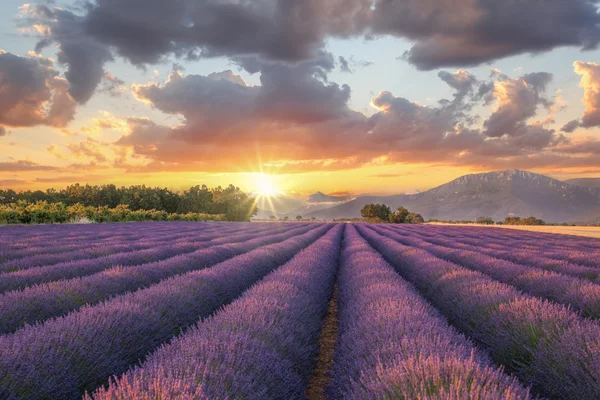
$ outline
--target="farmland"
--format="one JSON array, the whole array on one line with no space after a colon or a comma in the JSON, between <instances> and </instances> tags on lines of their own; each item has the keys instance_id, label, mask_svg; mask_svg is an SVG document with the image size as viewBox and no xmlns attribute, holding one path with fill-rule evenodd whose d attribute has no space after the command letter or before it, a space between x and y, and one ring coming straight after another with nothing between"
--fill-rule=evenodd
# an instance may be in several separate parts
<instances>
[{"instance_id":1,"label":"farmland","mask_svg":"<svg viewBox=\"0 0 600 400\"><path fill-rule=\"evenodd\" d=\"M600 399L600 241L590 238L493 228L432 225L387 225L301 223L225 223L152 222L146 223L61 226L16 226L0 228L0 399L296 399L309 398L339 399Z\"/></svg>"}]
</instances>

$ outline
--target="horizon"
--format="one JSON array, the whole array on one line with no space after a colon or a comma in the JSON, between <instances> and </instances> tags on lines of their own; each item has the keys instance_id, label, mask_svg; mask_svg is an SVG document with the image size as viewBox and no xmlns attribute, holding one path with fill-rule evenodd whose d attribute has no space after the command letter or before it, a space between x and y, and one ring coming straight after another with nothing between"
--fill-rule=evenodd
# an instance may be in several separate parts
<instances>
[{"instance_id":1,"label":"horizon","mask_svg":"<svg viewBox=\"0 0 600 400\"><path fill-rule=\"evenodd\" d=\"M0 4L1 37L0 66L3 87L0 103L0 188L41 190L75 183L160 186L179 191L202 183L212 187L231 185L269 197L306 197L312 193L388 195L428 190L464 175L509 169L527 170L559 179L600 177L600 64L600 14L593 0L575 0L566 17L559 0L545 5L544 19L528 25L507 16L533 17L542 10L535 3L505 4L489 10L487 3L463 5L451 10L432 3L434 17L418 5L356 0L341 14L334 6L306 1L289 10L280 5L276 12L265 2L252 9L240 3L230 6L240 19L240 27L227 24L232 15L197 4L173 4L162 0L122 2L95 0L85 6L77 0L30 2L8 0ZM479 18L489 11L491 25L519 27L516 35L509 28L491 32ZM218 26L228 26L219 41L210 32ZM404 15L413 14L423 28L418 31ZM244 40L244 28L256 30L255 40ZM201 13L214 16L214 22L198 18ZM458 23L460 15L472 18Z\"/></svg>"},{"instance_id":2,"label":"horizon","mask_svg":"<svg viewBox=\"0 0 600 400\"><path fill-rule=\"evenodd\" d=\"M572 178L565 180L561 180L548 175L541 174L531 171L516 169L508 169L477 173L471 173L453 178L451 180L435 186L426 188L422 190L417 189L413 191L403 192L360 193L344 192L324 192L320 190L309 193L295 193L291 194L277 191L272 184L268 184L265 189L264 182L261 192L261 184L255 184L249 185L256 190L247 190L242 187L239 188L246 191L250 195L256 198L267 202L278 199L283 200L302 200L307 204L311 203L310 198L315 195L322 195L330 197L337 197L341 200L326 202L311 202L315 204L319 203L324 204L328 203L333 204L350 201L360 197L384 197L398 195L411 195L425 192L443 185L447 184L464 177L482 175L496 173L519 172L531 173L543 176L576 186L581 186L577 183L567 182L570 180L600 180L600 178L591 177L579 178ZM87 182L73 182L72 184L63 186L50 186L45 189L28 189L18 190L8 187L4 188L0 186L0 190L14 190L18 193L28 190L46 190L50 189L61 190L66 189L68 186L77 184L83 186L88 185L92 186L113 185L118 188L136 186L135 184L131 185L117 185L112 182L108 182L97 184L91 184ZM231 184L224 184L212 186L202 184L176 189L166 186L150 186L142 184L148 187L164 188L176 193L182 193L184 191L196 186L206 186L210 189L220 187L225 188Z\"/></svg>"}]
</instances>

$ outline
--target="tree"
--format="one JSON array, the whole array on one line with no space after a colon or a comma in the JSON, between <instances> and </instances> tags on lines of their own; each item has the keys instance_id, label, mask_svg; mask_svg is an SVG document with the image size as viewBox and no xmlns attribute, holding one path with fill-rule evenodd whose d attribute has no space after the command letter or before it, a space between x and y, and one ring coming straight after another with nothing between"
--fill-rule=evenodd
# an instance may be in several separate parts
<instances>
[{"instance_id":1,"label":"tree","mask_svg":"<svg viewBox=\"0 0 600 400\"><path fill-rule=\"evenodd\" d=\"M406 219L409 214L409 212L406 208L401 206L402 207L398 207L396 212L389 215L389 222L394 223L406 223Z\"/></svg>"},{"instance_id":2,"label":"tree","mask_svg":"<svg viewBox=\"0 0 600 400\"><path fill-rule=\"evenodd\" d=\"M381 221L388 221L391 213L391 209L384 204L366 204L361 210L361 216L368 219L372 220Z\"/></svg>"},{"instance_id":3,"label":"tree","mask_svg":"<svg viewBox=\"0 0 600 400\"><path fill-rule=\"evenodd\" d=\"M478 217L475 222L478 224L492 225L495 223L493 219L490 217Z\"/></svg>"},{"instance_id":4,"label":"tree","mask_svg":"<svg viewBox=\"0 0 600 400\"><path fill-rule=\"evenodd\" d=\"M273 215L272 215L268 218L271 220L276 220L276 217Z\"/></svg>"},{"instance_id":5,"label":"tree","mask_svg":"<svg viewBox=\"0 0 600 400\"><path fill-rule=\"evenodd\" d=\"M289 219L289 217L288 216L284 216L283 219L283 221L288 221Z\"/></svg>"},{"instance_id":6,"label":"tree","mask_svg":"<svg viewBox=\"0 0 600 400\"><path fill-rule=\"evenodd\" d=\"M314 221L312 222L316 221L316 217L311 217L311 221Z\"/></svg>"},{"instance_id":7,"label":"tree","mask_svg":"<svg viewBox=\"0 0 600 400\"><path fill-rule=\"evenodd\" d=\"M420 214L416 213L410 213L406 216L405 223L412 224L420 224L424 223L424 219Z\"/></svg>"},{"instance_id":8,"label":"tree","mask_svg":"<svg viewBox=\"0 0 600 400\"><path fill-rule=\"evenodd\" d=\"M227 188L223 189L220 186L212 190L213 200L213 213L225 215L225 220L230 221L249 221L258 211L255 199L251 197L233 185L229 185Z\"/></svg>"},{"instance_id":9,"label":"tree","mask_svg":"<svg viewBox=\"0 0 600 400\"><path fill-rule=\"evenodd\" d=\"M298 215L294 218L298 221L301 221L303 217L300 215Z\"/></svg>"},{"instance_id":10,"label":"tree","mask_svg":"<svg viewBox=\"0 0 600 400\"><path fill-rule=\"evenodd\" d=\"M545 221L536 218L532 216L525 218L521 219L520 217L507 217L504 222L504 224L509 225L545 225Z\"/></svg>"}]
</instances>

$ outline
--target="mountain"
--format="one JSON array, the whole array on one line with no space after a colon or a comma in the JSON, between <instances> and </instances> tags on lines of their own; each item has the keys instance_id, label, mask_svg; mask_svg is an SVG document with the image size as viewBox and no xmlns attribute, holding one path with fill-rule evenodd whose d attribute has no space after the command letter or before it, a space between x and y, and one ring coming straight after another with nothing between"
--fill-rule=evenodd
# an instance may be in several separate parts
<instances>
[{"instance_id":1,"label":"mountain","mask_svg":"<svg viewBox=\"0 0 600 400\"><path fill-rule=\"evenodd\" d=\"M589 188L600 189L600 178L576 178L574 179L563 181L570 184Z\"/></svg>"},{"instance_id":2,"label":"mountain","mask_svg":"<svg viewBox=\"0 0 600 400\"><path fill-rule=\"evenodd\" d=\"M298 198L278 196L280 197L261 197L257 199L257 207L266 214L269 214L265 217L267 218L271 215L279 216L290 212L298 208L303 206L306 201Z\"/></svg>"},{"instance_id":3,"label":"mountain","mask_svg":"<svg viewBox=\"0 0 600 400\"><path fill-rule=\"evenodd\" d=\"M345 197L340 197L327 195L319 191L309 196L308 202L311 203L331 203L342 202L348 199Z\"/></svg>"},{"instance_id":4,"label":"mountain","mask_svg":"<svg viewBox=\"0 0 600 400\"><path fill-rule=\"evenodd\" d=\"M345 197L340 197L327 195L321 192L317 192L314 194L309 196L308 200L303 206L296 209L286 214L290 219L292 219L299 215L304 217L318 211L329 209L338 206L349 200Z\"/></svg>"},{"instance_id":5,"label":"mountain","mask_svg":"<svg viewBox=\"0 0 600 400\"><path fill-rule=\"evenodd\" d=\"M360 211L364 205L371 203L383 203L393 208L403 206L414 212L420 213L427 219L432 218L446 220L472 220L481 216L487 216L499 221L510 215L525 217L534 216L550 222L581 221L600 210L600 193L592 189L559 181L549 177L525 171L513 170L479 174L466 175L448 183L421 193L406 195L384 196L362 196L335 207L310 213L304 217L315 217L319 219L348 218L360 217Z\"/></svg>"}]
</instances>

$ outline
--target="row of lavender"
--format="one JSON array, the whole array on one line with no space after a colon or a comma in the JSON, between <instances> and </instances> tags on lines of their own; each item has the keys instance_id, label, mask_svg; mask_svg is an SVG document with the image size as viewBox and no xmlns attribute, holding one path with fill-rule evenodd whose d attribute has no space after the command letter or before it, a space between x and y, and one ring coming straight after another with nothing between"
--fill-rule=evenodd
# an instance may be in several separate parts
<instances>
[{"instance_id":1,"label":"row of lavender","mask_svg":"<svg viewBox=\"0 0 600 400\"><path fill-rule=\"evenodd\" d=\"M218 224L205 224L198 226L176 223L179 229L161 226L154 228L149 226L147 231L145 226L136 226L132 224L121 224L117 226L94 227L89 229L88 233L80 241L72 242L66 240L66 231L58 232L51 237L39 239L39 243L28 243L22 246L12 236L11 226L0 229L0 237L8 238L0 247L0 273L9 270L18 270L34 266L47 265L69 260L98 257L108 254L113 254L119 251L125 251L129 248L136 250L142 248L148 248L147 243L152 243L158 239L169 240L186 237L191 234L228 231L233 232L255 228L255 224L244 223L240 224L231 224L226 228Z\"/></svg>"},{"instance_id":2,"label":"row of lavender","mask_svg":"<svg viewBox=\"0 0 600 400\"><path fill-rule=\"evenodd\" d=\"M600 323L583 318L568 307L523 293L511 285L499 282L486 274L440 258L421 248L402 244L402 236L394 236L390 230L379 227L359 226L359 231L396 269L399 274L417 287L421 295L440 311L455 327L486 349L494 362L507 368L509 372L516 374L524 384L532 386L536 392L549 398L564 399L600 399Z\"/></svg>"},{"instance_id":3,"label":"row of lavender","mask_svg":"<svg viewBox=\"0 0 600 400\"><path fill-rule=\"evenodd\" d=\"M163 343L167 342L200 319L208 316L222 306L232 301L250 286L290 259L297 253L332 228L328 225L312 225L273 235L263 234L246 242L211 247L187 261L179 260L163 268L156 265L143 271L152 281L139 282L135 280L137 269L133 267L119 277L125 282L134 275L134 286L120 285L117 297L108 298L113 284L109 275L97 280L99 286L89 294L101 293L105 300L95 305L90 303L63 317L50 319L43 323L25 327L12 334L0 336L0 398L18 399L55 398L65 399L78 398L87 390L92 390L107 382L110 376L122 373ZM81 290L87 290L86 285L81 285Z\"/></svg>"},{"instance_id":4,"label":"row of lavender","mask_svg":"<svg viewBox=\"0 0 600 400\"><path fill-rule=\"evenodd\" d=\"M76 225L64 227L43 225L39 226L25 226L21 227L13 226L0 228L0 246L3 250L0 256L0 260L18 258L28 255L32 251L53 253L63 251L56 247L56 240L60 239L60 244L67 248L85 245L89 245L91 239L99 243L110 242L116 240L135 240L140 238L151 237L159 233L164 234L171 232L177 232L210 229L214 224L193 225L189 223L178 223L171 226L165 226L154 223L150 223L141 229L131 224L109 224L103 227L98 227L94 225Z\"/></svg>"},{"instance_id":5,"label":"row of lavender","mask_svg":"<svg viewBox=\"0 0 600 400\"><path fill-rule=\"evenodd\" d=\"M81 276L68 279L60 279L53 282L34 285L21 290L10 291L0 295L0 333L8 333L20 328L26 324L30 324L66 314L85 305L95 304L109 297L146 287L176 275L205 268L262 246L274 243L308 231L315 227L300 226L294 229L280 227L269 230L267 235L260 231L249 234L243 233L226 238L228 244L213 245L207 248L199 244L194 244L198 249L190 253L178 255L158 261L136 265L105 265L93 262L85 263L77 269L63 271L71 275L79 271ZM44 277L44 273L50 274L63 272L62 267L50 266L41 270L28 270L19 276L25 280L29 278Z\"/></svg>"},{"instance_id":6,"label":"row of lavender","mask_svg":"<svg viewBox=\"0 0 600 400\"><path fill-rule=\"evenodd\" d=\"M336 346L333 379L327 390L329 398L530 399L527 386L533 386L534 392L551 398L600 398L600 326L562 306L520 292L512 286L498 282L504 268L528 266L507 264L479 267L482 258L463 268L471 258L464 255L449 262L449 258L466 250L446 253L452 240L421 228L415 230L374 226L344 226L268 224L231 236L224 246L217 237L210 246L167 261L105 270L100 273L64 281L75 285L61 287L62 280L3 295L26 293L31 297L7 299L6 303L35 304L29 315L48 302L46 321L0 337L0 399L77 398L83 393L98 399L174 398L187 399L236 398L304 398L317 354L319 332L337 274L339 278L339 333ZM51 310L72 298L83 301L57 313ZM457 245L476 238L458 232L453 239ZM26 313L16 307L11 313L0 314L0 321L11 314L15 318ZM204 319L245 292L243 296L208 319ZM503 372L498 365L517 375L523 384ZM127 278L139 270L143 271L141 280ZM22 327L23 321L14 323L6 332ZM344 237L341 261L338 266L342 233ZM113 375L118 376L108 387L104 386ZM446 318L467 337L447 324ZM153 352L142 365L134 366ZM47 291L31 290L43 286Z\"/></svg>"},{"instance_id":7,"label":"row of lavender","mask_svg":"<svg viewBox=\"0 0 600 400\"><path fill-rule=\"evenodd\" d=\"M598 277L585 271L585 267L563 264L551 266L542 265L539 258L532 256L530 262L524 260L519 264L496 257L484 254L478 247L460 248L459 243L454 240L422 239L415 235L398 234L392 230L379 227L374 227L376 231L405 245L420 248L439 258L450 261L472 270L484 273L501 282L509 284L531 295L546 298L555 302L570 306L585 316L596 319L600 317L600 287Z\"/></svg>"},{"instance_id":8,"label":"row of lavender","mask_svg":"<svg viewBox=\"0 0 600 400\"><path fill-rule=\"evenodd\" d=\"M248 227L244 229L235 230L225 228L217 231L189 233L182 237L176 237L158 234L151 242L145 242L142 248L122 250L115 250L114 254L85 258L75 257L74 253L68 252L64 254L65 260L57 263L39 261L37 256L26 257L26 261L34 259L43 265L34 264L27 267L10 272L0 272L0 293L10 290L18 290L34 284L89 275L112 267L122 265L131 266L163 260L178 255L183 255L204 248L247 240L259 234L269 232L278 233L289 229L289 227L278 226L280 227L263 227L259 229ZM305 227L308 225L298 225ZM42 259L46 257L42 255Z\"/></svg>"},{"instance_id":9,"label":"row of lavender","mask_svg":"<svg viewBox=\"0 0 600 400\"><path fill-rule=\"evenodd\" d=\"M248 399L305 399L310 375L315 364L318 334L332 291L339 254L341 226L337 226L216 316L200 322L196 327L170 344L159 349L143 364L111 382L109 388L100 388L86 399L137 399L160 398L195 399L239 398ZM327 389L330 398L349 399L392 398L430 398L529 399L529 392L516 381L491 364L488 358L452 328L358 235L353 227L347 226L345 232L339 278L340 332L336 349L334 378Z\"/></svg>"}]
</instances>

